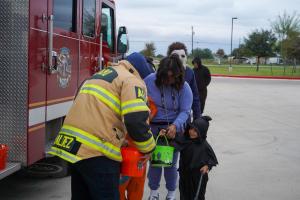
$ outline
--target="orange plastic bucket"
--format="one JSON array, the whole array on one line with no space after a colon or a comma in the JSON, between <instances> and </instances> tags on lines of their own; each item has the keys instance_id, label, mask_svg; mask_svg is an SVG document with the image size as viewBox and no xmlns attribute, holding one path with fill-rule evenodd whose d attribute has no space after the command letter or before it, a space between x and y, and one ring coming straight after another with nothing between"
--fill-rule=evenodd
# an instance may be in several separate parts
<instances>
[{"instance_id":1,"label":"orange plastic bucket","mask_svg":"<svg viewBox=\"0 0 300 200\"><path fill-rule=\"evenodd\" d=\"M8 146L3 144L0 144L0 170L1 170L5 169L6 165L7 155L8 150Z\"/></svg>"},{"instance_id":2,"label":"orange plastic bucket","mask_svg":"<svg viewBox=\"0 0 300 200\"><path fill-rule=\"evenodd\" d=\"M138 177L142 177L146 168L142 161L143 156L136 148L132 147L122 147L121 150L121 152L123 160L121 164L121 173L123 176Z\"/></svg>"}]
</instances>

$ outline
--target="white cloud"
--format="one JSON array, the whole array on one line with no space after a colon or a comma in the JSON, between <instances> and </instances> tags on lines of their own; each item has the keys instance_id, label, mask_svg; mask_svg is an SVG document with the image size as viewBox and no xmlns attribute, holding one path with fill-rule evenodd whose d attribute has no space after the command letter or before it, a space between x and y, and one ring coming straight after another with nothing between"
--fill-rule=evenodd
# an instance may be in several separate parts
<instances>
[{"instance_id":1,"label":"white cloud","mask_svg":"<svg viewBox=\"0 0 300 200\"><path fill-rule=\"evenodd\" d=\"M277 15L286 11L289 13L296 11L300 14L300 0L253 0L249 1L241 0L187 0L183 1L159 0L146 1L138 0L132 0L128 1L122 0L116 0L117 12L117 21L118 25L124 25L128 27L131 43L131 51L140 51L143 47L145 42L154 41L159 53L165 53L167 47L171 42L176 40L185 42L189 50L191 49L191 26L194 26L196 44L193 46L204 48L210 48L214 51L219 48L223 48L228 53L230 49L231 17L239 17L234 22L234 35L233 46L236 47L240 41L252 31L256 29L270 29L270 20L274 20Z\"/></svg>"}]
</instances>

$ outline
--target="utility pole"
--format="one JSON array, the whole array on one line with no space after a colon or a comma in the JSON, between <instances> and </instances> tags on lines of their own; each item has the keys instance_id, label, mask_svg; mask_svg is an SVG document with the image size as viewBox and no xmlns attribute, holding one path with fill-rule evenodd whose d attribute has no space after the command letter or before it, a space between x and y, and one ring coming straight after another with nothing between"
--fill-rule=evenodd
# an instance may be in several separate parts
<instances>
[{"instance_id":1,"label":"utility pole","mask_svg":"<svg viewBox=\"0 0 300 200\"><path fill-rule=\"evenodd\" d=\"M191 29L192 27L192 51L191 51L193 55L193 49L194 37L195 31L194 33L193 27L192 25Z\"/></svg>"},{"instance_id":2,"label":"utility pole","mask_svg":"<svg viewBox=\"0 0 300 200\"><path fill-rule=\"evenodd\" d=\"M231 51L230 58L230 64L229 71L232 71L232 47L233 33L233 20L235 19L239 19L236 17L232 17L231 33L231 49L230 53Z\"/></svg>"}]
</instances>

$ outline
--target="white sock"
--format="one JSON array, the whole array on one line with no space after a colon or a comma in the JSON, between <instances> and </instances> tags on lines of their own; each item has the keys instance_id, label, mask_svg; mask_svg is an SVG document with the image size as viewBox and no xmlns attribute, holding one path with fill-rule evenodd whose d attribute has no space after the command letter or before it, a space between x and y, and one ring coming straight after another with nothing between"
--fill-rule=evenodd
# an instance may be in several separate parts
<instances>
[{"instance_id":1,"label":"white sock","mask_svg":"<svg viewBox=\"0 0 300 200\"><path fill-rule=\"evenodd\" d=\"M151 196L158 196L158 190L151 190L150 195Z\"/></svg>"},{"instance_id":2,"label":"white sock","mask_svg":"<svg viewBox=\"0 0 300 200\"><path fill-rule=\"evenodd\" d=\"M168 191L167 198L175 198L176 192L177 191Z\"/></svg>"}]
</instances>

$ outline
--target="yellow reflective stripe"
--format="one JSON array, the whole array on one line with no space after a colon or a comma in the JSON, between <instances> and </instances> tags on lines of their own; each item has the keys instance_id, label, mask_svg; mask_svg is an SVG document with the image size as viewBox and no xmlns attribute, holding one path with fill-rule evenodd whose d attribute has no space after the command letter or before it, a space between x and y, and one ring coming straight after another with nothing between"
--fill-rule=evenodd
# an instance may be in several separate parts
<instances>
[{"instance_id":1,"label":"yellow reflective stripe","mask_svg":"<svg viewBox=\"0 0 300 200\"><path fill-rule=\"evenodd\" d=\"M122 110L122 115L125 115L129 113L140 111L149 111L149 108L146 106L137 106L133 108L129 108L125 110Z\"/></svg>"},{"instance_id":2,"label":"yellow reflective stripe","mask_svg":"<svg viewBox=\"0 0 300 200\"><path fill-rule=\"evenodd\" d=\"M134 143L139 150L143 153L145 153L149 152L155 148L156 144L153 136L152 136L146 141L142 142L138 142L134 141Z\"/></svg>"},{"instance_id":3,"label":"yellow reflective stripe","mask_svg":"<svg viewBox=\"0 0 300 200\"><path fill-rule=\"evenodd\" d=\"M48 153L59 157L71 163L74 163L78 161L83 160L81 158L68 152L61 149L55 147L51 147L51 149Z\"/></svg>"},{"instance_id":4,"label":"yellow reflective stripe","mask_svg":"<svg viewBox=\"0 0 300 200\"><path fill-rule=\"evenodd\" d=\"M120 106L120 101L117 97L112 94L107 90L97 85L93 84L86 84L81 88L80 93L93 95L116 112L117 113L120 115L121 111Z\"/></svg>"},{"instance_id":5,"label":"yellow reflective stripe","mask_svg":"<svg viewBox=\"0 0 300 200\"><path fill-rule=\"evenodd\" d=\"M130 100L128 101L122 102L122 108L127 106L131 104L138 103L146 103L141 99L132 99L134 100Z\"/></svg>"},{"instance_id":6,"label":"yellow reflective stripe","mask_svg":"<svg viewBox=\"0 0 300 200\"><path fill-rule=\"evenodd\" d=\"M127 102L122 102L122 115L124 115L128 113L140 111L149 111L149 109L145 102L143 100L139 99L133 99L135 100L125 101Z\"/></svg>"},{"instance_id":7,"label":"yellow reflective stripe","mask_svg":"<svg viewBox=\"0 0 300 200\"><path fill-rule=\"evenodd\" d=\"M95 84L85 84L84 87L92 87L96 88L101 91L103 92L111 98L117 103L120 104L120 102L119 98L115 96L107 90L103 88L102 87Z\"/></svg>"},{"instance_id":8,"label":"yellow reflective stripe","mask_svg":"<svg viewBox=\"0 0 300 200\"><path fill-rule=\"evenodd\" d=\"M75 136L78 141L90 147L99 151L108 157L109 157L115 160L119 161L123 160L122 159L119 147L116 147L108 142L104 142L95 136L92 135L82 130L71 126L66 125L64 125L60 132L68 135Z\"/></svg>"},{"instance_id":9,"label":"yellow reflective stripe","mask_svg":"<svg viewBox=\"0 0 300 200\"><path fill-rule=\"evenodd\" d=\"M101 141L99 138L87 132L75 127L67 125L64 125L61 130L60 132L71 136L75 136L78 141L94 149L99 151L105 155L106 156L114 160L118 161L122 161L122 157L121 155L120 148L119 148L108 142Z\"/></svg>"}]
</instances>

